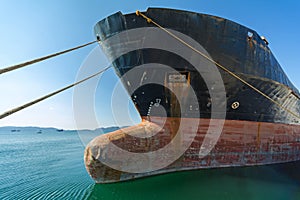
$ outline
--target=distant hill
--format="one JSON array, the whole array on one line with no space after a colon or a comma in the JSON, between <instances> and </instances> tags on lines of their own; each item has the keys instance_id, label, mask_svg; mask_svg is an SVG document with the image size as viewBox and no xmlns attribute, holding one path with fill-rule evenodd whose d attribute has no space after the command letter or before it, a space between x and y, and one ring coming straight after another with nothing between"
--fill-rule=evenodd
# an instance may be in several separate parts
<instances>
[{"instance_id":1,"label":"distant hill","mask_svg":"<svg viewBox=\"0 0 300 200\"><path fill-rule=\"evenodd\" d=\"M41 131L50 132L73 132L77 130L67 130L55 128L48 127L50 128L36 127L26 127L8 126L3 126L5 127L0 127L0 131L20 132L43 132ZM119 129L124 127L115 127L116 126L112 127L98 128L94 130L82 130L80 131L95 132L101 132L106 133L118 130Z\"/></svg>"}]
</instances>

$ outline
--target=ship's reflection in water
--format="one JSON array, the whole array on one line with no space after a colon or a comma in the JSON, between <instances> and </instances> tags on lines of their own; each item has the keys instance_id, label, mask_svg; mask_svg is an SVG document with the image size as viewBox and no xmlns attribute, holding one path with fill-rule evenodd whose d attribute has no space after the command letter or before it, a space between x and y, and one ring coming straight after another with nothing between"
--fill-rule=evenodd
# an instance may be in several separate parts
<instances>
[{"instance_id":1,"label":"ship's reflection in water","mask_svg":"<svg viewBox=\"0 0 300 200\"><path fill-rule=\"evenodd\" d=\"M177 199L300 199L300 161L291 163L250 167L241 167L217 169L210 169L180 172L139 179L138 180L111 184L95 184L92 189L89 199Z\"/></svg>"}]
</instances>

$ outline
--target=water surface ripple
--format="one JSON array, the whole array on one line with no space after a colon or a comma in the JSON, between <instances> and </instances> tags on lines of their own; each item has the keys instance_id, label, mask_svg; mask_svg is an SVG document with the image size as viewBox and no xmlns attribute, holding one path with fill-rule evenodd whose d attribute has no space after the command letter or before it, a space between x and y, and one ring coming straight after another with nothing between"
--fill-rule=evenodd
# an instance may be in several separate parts
<instances>
[{"instance_id":1,"label":"water surface ripple","mask_svg":"<svg viewBox=\"0 0 300 200\"><path fill-rule=\"evenodd\" d=\"M296 162L287 164L252 167L199 170L173 173L119 183L102 185L94 183L87 173L84 166L83 157L84 148L80 140L76 131L67 131L59 132L54 129L45 129L29 128L19 128L22 130L12 132L10 128L0 128L0 199L115 199L145 200L152 199L249 199L300 199L300 162Z\"/></svg>"}]
</instances>

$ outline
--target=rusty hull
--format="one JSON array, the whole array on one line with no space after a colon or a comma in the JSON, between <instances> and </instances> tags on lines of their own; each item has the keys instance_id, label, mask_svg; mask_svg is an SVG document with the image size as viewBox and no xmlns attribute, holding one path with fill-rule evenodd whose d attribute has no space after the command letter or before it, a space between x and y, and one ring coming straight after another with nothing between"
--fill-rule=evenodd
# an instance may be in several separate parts
<instances>
[{"instance_id":1,"label":"rusty hull","mask_svg":"<svg viewBox=\"0 0 300 200\"><path fill-rule=\"evenodd\" d=\"M111 168L101 162L101 153L105 151L110 142L130 152L140 153L158 150L170 142L174 136L174 124L178 124L178 118L171 118L163 119L159 117L153 117L151 121L158 122L164 121L165 125L161 128L155 123L144 120L138 125L122 129L106 134L97 137L89 143L85 150L85 154L84 158L87 171L97 183L108 183L129 180L141 177L169 172L207 168L213 168L239 166L245 166L271 164L295 161L300 159L300 142L299 126L294 125L278 124L262 122L257 122L230 120L226 120L223 129L222 133L216 145L208 155L202 158L199 157L199 151L211 120L218 124L218 119L205 119L201 119L196 135L191 145L182 156L167 167L157 170L144 173L129 173ZM189 134L188 124L193 124L194 119L188 118L183 120L186 125L185 134ZM153 135L156 131L159 131L154 135L145 139L146 134ZM106 156L115 153L110 151ZM136 164L128 162L128 164L133 166ZM119 159L125 159L121 154ZM159 159L155 162L162 162ZM161 155L162 160L165 156ZM153 166L157 163L151 163Z\"/></svg>"}]
</instances>

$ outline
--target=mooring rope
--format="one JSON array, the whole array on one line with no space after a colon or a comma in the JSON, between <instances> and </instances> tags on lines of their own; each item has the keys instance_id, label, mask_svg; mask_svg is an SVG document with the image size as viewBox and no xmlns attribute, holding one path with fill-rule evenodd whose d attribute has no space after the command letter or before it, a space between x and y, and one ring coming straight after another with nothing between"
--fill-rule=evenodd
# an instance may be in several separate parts
<instances>
[{"instance_id":1,"label":"mooring rope","mask_svg":"<svg viewBox=\"0 0 300 200\"><path fill-rule=\"evenodd\" d=\"M2 119L12 114L24 109L33 105L37 103L47 99L68 89L73 87L90 79L98 75L99 75L107 70L112 66L110 65L102 70L90 76L79 81L69 85L63 88L51 93L37 99L23 105L10 110L5 112L4 113L0 115L0 119Z\"/></svg>"},{"instance_id":2,"label":"mooring rope","mask_svg":"<svg viewBox=\"0 0 300 200\"><path fill-rule=\"evenodd\" d=\"M1 74L18 69L32 64L37 63L50 58L64 54L68 52L70 52L84 47L92 44L98 41L93 41L88 43L72 48L59 52L55 53L42 57L28 61L15 65L3 68L4 69L0 69L0 74Z\"/></svg>"},{"instance_id":3,"label":"mooring rope","mask_svg":"<svg viewBox=\"0 0 300 200\"><path fill-rule=\"evenodd\" d=\"M152 23L153 24L171 36L180 42L194 51L208 60L213 63L218 67L243 83L255 91L269 100L275 104L279 107L283 109L297 118L300 119L300 116L295 113L289 109L285 107L276 101L274 100L266 94L242 78L219 63L215 61L211 58L206 55L200 51L183 40L171 32L154 21L150 18L145 15L139 11L137 9L136 14L138 16L140 16L146 20L147 20L148 23Z\"/></svg>"}]
</instances>

